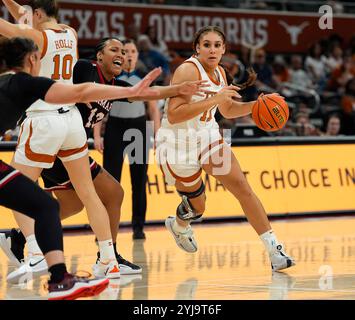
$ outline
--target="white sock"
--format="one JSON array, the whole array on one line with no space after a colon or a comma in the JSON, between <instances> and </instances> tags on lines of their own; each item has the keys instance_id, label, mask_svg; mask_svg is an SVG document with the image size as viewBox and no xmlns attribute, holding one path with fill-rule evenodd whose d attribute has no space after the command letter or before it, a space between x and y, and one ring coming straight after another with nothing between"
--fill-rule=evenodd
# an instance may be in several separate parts
<instances>
[{"instance_id":1,"label":"white sock","mask_svg":"<svg viewBox=\"0 0 355 320\"><path fill-rule=\"evenodd\" d=\"M176 220L176 218L173 224L173 229L178 232L182 233L186 232L189 226L189 225L185 227L178 224Z\"/></svg>"},{"instance_id":2,"label":"white sock","mask_svg":"<svg viewBox=\"0 0 355 320\"><path fill-rule=\"evenodd\" d=\"M113 243L112 239L108 239L110 240L98 241L98 242L100 254L100 260L103 261L114 260L116 259L114 251Z\"/></svg>"},{"instance_id":3,"label":"white sock","mask_svg":"<svg viewBox=\"0 0 355 320\"><path fill-rule=\"evenodd\" d=\"M260 238L264 244L269 253L270 252L271 252L276 245L279 244L279 243L272 229L260 235Z\"/></svg>"},{"instance_id":4,"label":"white sock","mask_svg":"<svg viewBox=\"0 0 355 320\"><path fill-rule=\"evenodd\" d=\"M40 248L39 247L34 234L31 235L27 237L26 238L28 250L28 254L34 255L35 254L43 254Z\"/></svg>"}]
</instances>

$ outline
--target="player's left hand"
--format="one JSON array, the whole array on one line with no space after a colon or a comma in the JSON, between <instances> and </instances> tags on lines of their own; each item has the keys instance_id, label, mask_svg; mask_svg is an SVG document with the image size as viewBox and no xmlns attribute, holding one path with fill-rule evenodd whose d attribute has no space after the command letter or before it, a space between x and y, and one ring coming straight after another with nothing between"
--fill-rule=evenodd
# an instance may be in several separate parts
<instances>
[{"instance_id":1,"label":"player's left hand","mask_svg":"<svg viewBox=\"0 0 355 320\"><path fill-rule=\"evenodd\" d=\"M154 69L147 74L144 78L132 87L128 89L132 92L130 97L134 97L153 96L158 96L160 92L156 89L149 88L152 82L158 78L162 72L162 71L161 67Z\"/></svg>"}]
</instances>

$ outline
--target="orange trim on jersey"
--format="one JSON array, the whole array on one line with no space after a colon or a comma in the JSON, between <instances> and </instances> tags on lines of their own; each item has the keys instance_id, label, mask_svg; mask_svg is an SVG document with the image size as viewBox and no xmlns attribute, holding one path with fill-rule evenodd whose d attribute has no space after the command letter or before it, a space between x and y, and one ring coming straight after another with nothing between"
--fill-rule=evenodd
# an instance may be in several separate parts
<instances>
[{"instance_id":1,"label":"orange trim on jersey","mask_svg":"<svg viewBox=\"0 0 355 320\"><path fill-rule=\"evenodd\" d=\"M225 71L219 64L218 66L219 70L223 77L226 85L228 85L227 79L226 78Z\"/></svg>"},{"instance_id":2,"label":"orange trim on jersey","mask_svg":"<svg viewBox=\"0 0 355 320\"><path fill-rule=\"evenodd\" d=\"M207 153L212 149L217 146L223 144L224 142L223 138L219 140L217 140L209 145L209 146L202 151L199 156L198 159L200 161L202 157L203 156Z\"/></svg>"},{"instance_id":3,"label":"orange trim on jersey","mask_svg":"<svg viewBox=\"0 0 355 320\"><path fill-rule=\"evenodd\" d=\"M46 54L48 47L48 38L45 31L42 31L43 39L44 43L43 41L43 46L41 54L41 60L45 55Z\"/></svg>"},{"instance_id":4,"label":"orange trim on jersey","mask_svg":"<svg viewBox=\"0 0 355 320\"><path fill-rule=\"evenodd\" d=\"M211 81L215 84L219 86L221 84L220 81L217 81L213 78L206 72L206 73ZM219 76L218 72L217 73ZM216 72L216 69L215 70Z\"/></svg>"},{"instance_id":5,"label":"orange trim on jersey","mask_svg":"<svg viewBox=\"0 0 355 320\"><path fill-rule=\"evenodd\" d=\"M86 149L88 148L88 146L86 142L82 147L73 149L64 150L60 150L58 153L58 157L62 157L63 158L71 156L82 152Z\"/></svg>"},{"instance_id":6,"label":"orange trim on jersey","mask_svg":"<svg viewBox=\"0 0 355 320\"><path fill-rule=\"evenodd\" d=\"M198 72L199 76L199 80L202 80L202 77L199 69L195 63L191 61L186 61L182 63L190 63L194 65Z\"/></svg>"},{"instance_id":7,"label":"orange trim on jersey","mask_svg":"<svg viewBox=\"0 0 355 320\"><path fill-rule=\"evenodd\" d=\"M26 142L25 147L25 154L28 159L32 161L46 163L53 163L55 160L56 156L54 155L43 154L37 153L31 150L30 145L30 140L32 136L33 131L32 124L32 120L30 124L30 129L29 136Z\"/></svg>"},{"instance_id":8,"label":"orange trim on jersey","mask_svg":"<svg viewBox=\"0 0 355 320\"><path fill-rule=\"evenodd\" d=\"M171 175L177 180L182 182L189 183L193 182L199 178L202 172L202 170L201 168L198 172L191 176L187 177L181 177L175 174L172 170L167 161L166 164L166 165Z\"/></svg>"},{"instance_id":9,"label":"orange trim on jersey","mask_svg":"<svg viewBox=\"0 0 355 320\"><path fill-rule=\"evenodd\" d=\"M220 81L218 82L209 75L205 69L202 64L198 59L196 56L192 56L197 60L198 60L200 64L205 71L207 75L212 82L217 85L220 85Z\"/></svg>"}]
</instances>

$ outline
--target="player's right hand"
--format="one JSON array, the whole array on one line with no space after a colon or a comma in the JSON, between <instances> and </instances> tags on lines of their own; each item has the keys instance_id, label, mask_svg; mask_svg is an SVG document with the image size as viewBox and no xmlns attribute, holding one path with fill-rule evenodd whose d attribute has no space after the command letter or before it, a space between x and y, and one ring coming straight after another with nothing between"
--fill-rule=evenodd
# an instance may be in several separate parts
<instances>
[{"instance_id":1,"label":"player's right hand","mask_svg":"<svg viewBox=\"0 0 355 320\"><path fill-rule=\"evenodd\" d=\"M102 155L104 148L103 138L101 137L94 137L94 146L95 150L99 151Z\"/></svg>"}]
</instances>

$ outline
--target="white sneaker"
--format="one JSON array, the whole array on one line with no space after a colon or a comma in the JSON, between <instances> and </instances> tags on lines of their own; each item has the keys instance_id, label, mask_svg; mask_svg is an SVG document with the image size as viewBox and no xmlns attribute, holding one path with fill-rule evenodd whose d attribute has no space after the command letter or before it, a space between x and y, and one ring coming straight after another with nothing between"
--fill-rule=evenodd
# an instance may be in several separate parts
<instances>
[{"instance_id":1,"label":"white sneaker","mask_svg":"<svg viewBox=\"0 0 355 320\"><path fill-rule=\"evenodd\" d=\"M273 249L269 254L270 259L271 263L272 271L276 271L288 268L295 265L295 262L293 258L289 256L283 251L283 247L282 244L278 244L273 247Z\"/></svg>"},{"instance_id":2,"label":"white sneaker","mask_svg":"<svg viewBox=\"0 0 355 320\"><path fill-rule=\"evenodd\" d=\"M96 263L92 267L94 275L97 277L105 277L109 279L113 279L120 278L120 272L119 268L118 263L116 260L112 260L106 263L100 262L102 261L98 259Z\"/></svg>"},{"instance_id":3,"label":"white sneaker","mask_svg":"<svg viewBox=\"0 0 355 320\"><path fill-rule=\"evenodd\" d=\"M174 237L175 240L178 246L182 249L187 252L192 253L196 252L198 248L196 240L195 240L193 231L190 225L188 227L186 231L187 232L182 233L175 230L174 229L174 223L177 217L173 217L169 216L165 221L165 225L168 230L169 230Z\"/></svg>"},{"instance_id":4,"label":"white sneaker","mask_svg":"<svg viewBox=\"0 0 355 320\"><path fill-rule=\"evenodd\" d=\"M27 282L31 280L36 277L46 274L48 271L48 267L44 256L40 254L36 255L30 255L21 266L14 271L8 274L7 279L8 282L14 284L19 284Z\"/></svg>"}]
</instances>

